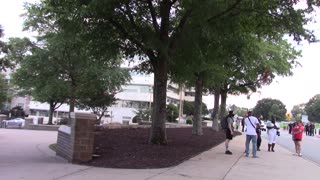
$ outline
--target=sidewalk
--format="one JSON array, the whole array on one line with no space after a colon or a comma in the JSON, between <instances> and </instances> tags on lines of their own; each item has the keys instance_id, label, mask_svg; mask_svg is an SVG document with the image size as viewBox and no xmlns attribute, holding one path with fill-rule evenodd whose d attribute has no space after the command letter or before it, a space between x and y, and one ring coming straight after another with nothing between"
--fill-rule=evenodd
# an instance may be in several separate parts
<instances>
[{"instance_id":1,"label":"sidewalk","mask_svg":"<svg viewBox=\"0 0 320 180\"><path fill-rule=\"evenodd\" d=\"M276 146L276 152L266 152L266 146L262 146L262 151L258 152L259 158L244 157L244 149L245 135L238 136L230 143L230 149L234 155L224 155L224 143L216 147L180 164L174 167L159 169L122 169L100 168L90 167L70 164L60 158L55 156L55 153L48 148L48 145L55 142L57 134L56 132L22 130L4 129L0 129L0 178L6 180L16 180L20 179L31 180L103 180L111 179L114 180L180 180L181 179L210 180L282 180L287 178L291 180L312 179L316 179L320 174L320 166L306 159L291 155L294 154L279 146Z\"/></svg>"}]
</instances>

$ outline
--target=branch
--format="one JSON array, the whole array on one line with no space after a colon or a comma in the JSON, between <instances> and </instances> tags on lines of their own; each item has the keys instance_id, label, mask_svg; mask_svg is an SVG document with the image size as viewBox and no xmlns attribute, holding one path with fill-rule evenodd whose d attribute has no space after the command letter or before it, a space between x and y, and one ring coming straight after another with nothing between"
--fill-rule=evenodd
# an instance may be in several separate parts
<instances>
[{"instance_id":1,"label":"branch","mask_svg":"<svg viewBox=\"0 0 320 180\"><path fill-rule=\"evenodd\" d=\"M140 42L127 32L125 28L119 23L111 18L110 17L109 21L113 26L119 30L119 32L123 34L123 36L133 43L139 48L147 55L150 57L155 57L155 56L152 50L148 49L145 47L144 47L143 43Z\"/></svg>"},{"instance_id":2,"label":"branch","mask_svg":"<svg viewBox=\"0 0 320 180\"><path fill-rule=\"evenodd\" d=\"M237 5L241 3L242 0L236 0L236 2L224 11L219 13L219 14L216 15L212 17L207 20L209 23L215 19L220 17L228 13L233 10L233 9L237 7Z\"/></svg>"},{"instance_id":3,"label":"branch","mask_svg":"<svg viewBox=\"0 0 320 180\"><path fill-rule=\"evenodd\" d=\"M192 9L187 10L186 12L180 21L178 25L174 31L173 32L170 44L169 43L169 48L172 53L175 49L175 45L176 47L177 40L181 33L188 19L191 15L192 11Z\"/></svg>"},{"instance_id":4,"label":"branch","mask_svg":"<svg viewBox=\"0 0 320 180\"><path fill-rule=\"evenodd\" d=\"M126 9L125 14L127 14L128 17L130 22L132 25L136 30L138 33L138 28L136 24L133 16L132 13L131 9L128 3L128 2L124 5L126 5ZM119 9L123 10L120 8L119 8Z\"/></svg>"},{"instance_id":5,"label":"branch","mask_svg":"<svg viewBox=\"0 0 320 180\"><path fill-rule=\"evenodd\" d=\"M172 2L170 3L174 4L178 1L176 0L172 0Z\"/></svg>"},{"instance_id":6,"label":"branch","mask_svg":"<svg viewBox=\"0 0 320 180\"><path fill-rule=\"evenodd\" d=\"M157 22L155 9L154 8L152 4L152 0L148 0L148 4L150 11L152 19L153 26L156 32L159 32L159 26Z\"/></svg>"},{"instance_id":7,"label":"branch","mask_svg":"<svg viewBox=\"0 0 320 180\"><path fill-rule=\"evenodd\" d=\"M63 102L61 103L59 104L61 105L56 106L58 103L55 103L54 107L55 107L54 110L59 109L57 108L61 107L64 102Z\"/></svg>"}]
</instances>

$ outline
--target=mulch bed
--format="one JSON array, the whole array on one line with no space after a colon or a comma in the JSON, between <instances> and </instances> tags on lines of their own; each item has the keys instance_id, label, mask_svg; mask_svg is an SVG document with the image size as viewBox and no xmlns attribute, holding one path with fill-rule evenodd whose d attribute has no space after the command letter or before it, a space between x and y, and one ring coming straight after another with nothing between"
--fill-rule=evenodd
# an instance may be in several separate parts
<instances>
[{"instance_id":1,"label":"mulch bed","mask_svg":"<svg viewBox=\"0 0 320 180\"><path fill-rule=\"evenodd\" d=\"M186 160L214 147L225 141L225 135L224 131L216 132L208 128L203 128L204 134L203 136L198 136L192 135L192 128L166 128L167 133L168 145L155 145L148 143L150 128L124 128L120 129L107 129L97 132L95 136L95 147L94 154L99 155L98 157L94 157L91 161L82 164L91 166L113 168L128 168L132 169L159 168L174 166L179 164ZM240 133L236 131L236 135L240 135Z\"/></svg>"}]
</instances>

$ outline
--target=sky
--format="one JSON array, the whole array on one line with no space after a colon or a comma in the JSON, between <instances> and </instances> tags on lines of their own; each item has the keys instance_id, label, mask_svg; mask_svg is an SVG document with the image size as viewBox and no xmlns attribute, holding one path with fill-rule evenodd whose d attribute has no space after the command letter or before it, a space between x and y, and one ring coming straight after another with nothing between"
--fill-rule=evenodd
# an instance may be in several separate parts
<instances>
[{"instance_id":1,"label":"sky","mask_svg":"<svg viewBox=\"0 0 320 180\"><path fill-rule=\"evenodd\" d=\"M314 43L310 44L306 42L296 46L297 48L302 50L302 56L298 61L303 66L293 69L293 76L287 77L277 77L270 86L265 86L258 90L259 92L252 94L249 100L246 95L236 96L228 96L227 102L228 106L234 104L239 107L245 107L251 109L256 105L257 101L266 98L278 99L285 104L288 112L290 112L293 106L303 103L307 103L311 98L317 94L320 94L320 81L316 78L320 78L320 63L319 59L320 47L320 43ZM8 39L10 37L30 37L33 35L29 32L22 32L23 18L19 16L23 13L23 3L27 0L1 0L0 13L0 23L4 29L5 36L2 40ZM307 27L315 31L316 36L320 39L320 11L316 11L315 18L317 22ZM213 104L214 100L213 96L208 96L203 98L203 101L207 104L208 108L213 108ZM28 2L36 2L36 0L28 0Z\"/></svg>"}]
</instances>

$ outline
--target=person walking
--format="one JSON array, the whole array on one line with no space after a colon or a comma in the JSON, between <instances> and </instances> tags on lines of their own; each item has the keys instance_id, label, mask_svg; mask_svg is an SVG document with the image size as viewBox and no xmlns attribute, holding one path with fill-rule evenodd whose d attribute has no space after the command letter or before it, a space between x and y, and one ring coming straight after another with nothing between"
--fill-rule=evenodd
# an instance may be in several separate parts
<instances>
[{"instance_id":1,"label":"person walking","mask_svg":"<svg viewBox=\"0 0 320 180\"><path fill-rule=\"evenodd\" d=\"M233 120L234 116L233 111L229 111L229 113L227 117L227 128L225 130L226 136L225 147L226 149L225 154L232 155L232 153L233 152L229 151L229 144L230 140L234 139L233 138L234 127L233 129L234 118Z\"/></svg>"},{"instance_id":2,"label":"person walking","mask_svg":"<svg viewBox=\"0 0 320 180\"><path fill-rule=\"evenodd\" d=\"M269 151L275 152L274 149L277 137L277 132L279 128L280 127L277 127L275 120L275 118L272 118L271 122L268 122L267 125L268 142L268 151L271 152Z\"/></svg>"},{"instance_id":3,"label":"person walking","mask_svg":"<svg viewBox=\"0 0 320 180\"><path fill-rule=\"evenodd\" d=\"M244 156L248 157L249 155L249 150L250 150L249 146L251 141L252 141L252 156L253 158L257 158L258 156L256 155L257 147L257 135L256 128L260 126L259 122L257 118L253 116L251 111L249 111L246 118L245 118L244 122L247 128L246 129L246 149L245 151L246 155Z\"/></svg>"},{"instance_id":4,"label":"person walking","mask_svg":"<svg viewBox=\"0 0 320 180\"><path fill-rule=\"evenodd\" d=\"M296 151L295 155L302 156L301 151L301 143L304 130L304 127L300 119L297 119L294 128L293 126L292 134L292 138L294 142L295 147L295 151Z\"/></svg>"}]
</instances>

